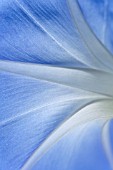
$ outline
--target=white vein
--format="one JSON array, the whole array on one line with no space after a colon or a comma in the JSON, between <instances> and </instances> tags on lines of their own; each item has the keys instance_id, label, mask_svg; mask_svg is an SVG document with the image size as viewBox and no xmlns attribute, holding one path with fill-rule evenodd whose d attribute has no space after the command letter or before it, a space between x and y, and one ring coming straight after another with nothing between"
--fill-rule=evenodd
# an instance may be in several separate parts
<instances>
[{"instance_id":1,"label":"white vein","mask_svg":"<svg viewBox=\"0 0 113 170\"><path fill-rule=\"evenodd\" d=\"M19 114L16 116L11 117L0 122L0 127L7 125L12 122L16 122L14 121L19 120L25 116L29 115L32 111L32 113L35 112L39 113L40 110L45 108L46 110L47 108L52 106L53 107L59 104L69 104L69 102L74 102L75 100L75 104L76 106L76 101L81 99L81 100L85 99L87 101L85 105L84 103L82 107L81 105L79 109L83 108L84 107L90 103L92 102L90 101L95 101L96 103L97 99L93 98L95 99L88 97L83 97L85 96L81 97L77 97L69 100L70 99L66 100L57 102L52 102L47 104L47 103L44 105L39 106L35 108L33 108L20 114ZM89 98L90 102L88 100Z\"/></svg>"},{"instance_id":2,"label":"white vein","mask_svg":"<svg viewBox=\"0 0 113 170\"><path fill-rule=\"evenodd\" d=\"M94 70L88 69L90 70L84 69L86 70L72 69L62 68L58 67L54 67L45 65L37 64L27 64L15 62L10 62L0 61L0 70L7 71L13 73L20 74L26 76L31 77L42 80L47 80L45 81L56 83L70 87L74 88L78 88L83 90L95 93L109 97L113 97L113 87L112 89L113 83L113 74L108 73ZM99 86L95 86L95 81L98 85Z\"/></svg>"},{"instance_id":3,"label":"white vein","mask_svg":"<svg viewBox=\"0 0 113 170\"><path fill-rule=\"evenodd\" d=\"M94 120L101 119L109 120L109 119L113 118L113 114L111 114L113 107L112 100L111 102L105 101L101 101L103 102L93 103L87 106L79 111L66 121L59 126L42 144L33 154L28 160L23 167L22 170L31 170L35 164L39 161L44 154L57 142L66 134L71 130L76 127L77 129L77 127ZM107 111L107 115L106 113Z\"/></svg>"},{"instance_id":4,"label":"white vein","mask_svg":"<svg viewBox=\"0 0 113 170\"><path fill-rule=\"evenodd\" d=\"M35 18L21 3L17 0L16 1L19 6L27 15L28 16L32 19L33 22L37 25L46 33L47 33L48 36L54 41L55 41L58 46L59 46L66 52L75 59L84 64L86 64L87 67L88 65L88 63L84 61L81 60L80 57L75 56L77 57L74 56L76 55L71 52L66 48L52 35L50 34L52 33L50 33L42 26L40 22L36 19Z\"/></svg>"},{"instance_id":5,"label":"white vein","mask_svg":"<svg viewBox=\"0 0 113 170\"><path fill-rule=\"evenodd\" d=\"M82 14L78 4L77 0L67 0L68 5L70 9L70 12L74 20L75 25L78 27L78 30L80 34L82 37L83 41L84 41L87 48L88 48L95 58L96 59L99 61L100 65L101 68L105 70L111 70L113 73L113 66L112 68L113 62L113 57L97 38L95 36L85 21Z\"/></svg>"}]
</instances>

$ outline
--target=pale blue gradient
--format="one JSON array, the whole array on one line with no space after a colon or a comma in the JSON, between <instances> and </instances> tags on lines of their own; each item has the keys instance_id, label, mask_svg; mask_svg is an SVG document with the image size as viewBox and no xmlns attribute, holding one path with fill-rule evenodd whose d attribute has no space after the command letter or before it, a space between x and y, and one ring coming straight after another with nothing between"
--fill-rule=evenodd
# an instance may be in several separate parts
<instances>
[{"instance_id":1,"label":"pale blue gradient","mask_svg":"<svg viewBox=\"0 0 113 170\"><path fill-rule=\"evenodd\" d=\"M0 3L0 170L113 170L113 164L112 160L113 156L113 124L112 120L113 116L113 50L113 30L112 26L113 14L113 4L112 0L37 0L1 0Z\"/></svg>"}]
</instances>

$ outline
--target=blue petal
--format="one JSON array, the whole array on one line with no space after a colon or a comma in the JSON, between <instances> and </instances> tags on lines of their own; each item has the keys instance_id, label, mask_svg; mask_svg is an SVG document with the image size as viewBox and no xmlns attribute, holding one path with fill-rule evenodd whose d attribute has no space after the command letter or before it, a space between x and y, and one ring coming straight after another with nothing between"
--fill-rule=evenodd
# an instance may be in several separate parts
<instances>
[{"instance_id":1,"label":"blue petal","mask_svg":"<svg viewBox=\"0 0 113 170\"><path fill-rule=\"evenodd\" d=\"M100 69L103 69L107 71L108 68L113 71L112 64L110 63L113 63L113 58L112 56L106 48L104 47L93 33L89 26L87 24L84 18L79 5L77 1L78 0L68 0L68 4L73 18L74 20L75 26L77 26L80 33L84 41L86 46L87 46L93 57L93 59L96 59L94 60L99 62L97 63L96 64L98 69L98 65ZM100 66L97 64L101 64ZM92 61L93 63L93 60Z\"/></svg>"},{"instance_id":2,"label":"blue petal","mask_svg":"<svg viewBox=\"0 0 113 170\"><path fill-rule=\"evenodd\" d=\"M96 100L96 95L88 94L90 93L85 91L64 86L56 83L52 83L48 81L26 77L27 76L21 76L14 74L4 72L0 72L0 113L1 111L0 118L0 163L1 161L0 168L2 170L6 169L11 170L15 170L13 169L19 170L36 149L40 146L51 133L53 131L64 121L71 116L78 110L86 105L90 102Z\"/></svg>"},{"instance_id":3,"label":"blue petal","mask_svg":"<svg viewBox=\"0 0 113 170\"><path fill-rule=\"evenodd\" d=\"M19 170L28 164L30 159L35 164L38 160L31 159L36 150L36 158L38 154L42 156L46 151L43 150L43 146L49 149L51 144L53 144L61 138L68 130L73 129L73 126L84 123L91 120L101 118L108 120L112 117L111 111L113 108L112 103L110 100L113 95L112 85L113 80L111 72L113 71L112 67L113 63L112 57L96 38L88 28L82 15L73 15L76 13L81 14L80 10L76 5L78 3L73 0L40 0L36 1L28 0L9 0L8 2L5 0L0 1L0 36L1 40L0 47L0 113L0 170ZM69 144L74 147L75 136L73 141L70 140L73 135L73 132L65 137L51 149L46 159L49 159L50 154L57 159L56 149L64 141L69 139ZM46 155L35 168L42 169L46 167L45 160ZM57 169L62 165L65 170L65 166L64 162L69 158L67 156L62 162L58 162ZM76 162L72 158L71 166L72 170ZM100 167L103 168L102 162L105 160L104 155L101 161L100 159ZM64 142L64 147L68 149L67 144ZM45 143L50 140L49 146ZM80 160L77 159L77 167ZM106 161L104 165L108 168ZM95 82L100 85L95 86ZM56 155L52 155L54 150ZM47 168L52 165L47 164ZM75 23L76 16L77 16L77 22ZM75 6L77 10L74 12ZM28 64L32 62L36 64ZM78 23L79 20L83 22ZM23 64L19 62L25 62ZM78 135L80 132L78 129ZM102 148L98 148L102 151ZM83 165L85 160L83 159ZM91 163L91 169L93 164ZM72 151L71 147L70 154ZM42 162L44 163L42 167Z\"/></svg>"},{"instance_id":4,"label":"blue petal","mask_svg":"<svg viewBox=\"0 0 113 170\"><path fill-rule=\"evenodd\" d=\"M78 36L76 31L73 25L65 0L61 2L53 1L18 1L10 1L6 3L6 0L3 0L0 4L1 8L0 9L0 36L1 40L0 47L0 59L17 60L15 61L32 62L36 63L49 64L58 65L72 67L78 66L84 67L84 63L78 60L81 53L78 46L82 45L78 42ZM76 60L76 55L78 56Z\"/></svg>"},{"instance_id":5,"label":"blue petal","mask_svg":"<svg viewBox=\"0 0 113 170\"><path fill-rule=\"evenodd\" d=\"M104 150L102 146L101 134L101 130L104 123L105 122L102 122L94 121L77 128L73 128L71 132L66 135L49 150L32 169L34 170L38 169L43 170L61 170L59 169L68 170L76 170L74 169L81 170L100 170L98 169L107 170L111 170L110 166L105 154Z\"/></svg>"},{"instance_id":6,"label":"blue petal","mask_svg":"<svg viewBox=\"0 0 113 170\"><path fill-rule=\"evenodd\" d=\"M68 133L73 129L79 127L84 124L89 123L92 121L100 119L100 120L105 122L112 118L113 117L112 112L112 101L110 101L104 100L106 101L94 102L93 102L82 108L78 111L71 117L67 120L62 123L61 126L60 126L51 134L33 154L28 160L23 167L22 170L28 170L33 168L40 159L44 156L47 151L49 151L52 146L58 142L62 137ZM106 150L105 153L108 153L108 150ZM105 143L103 142L102 142L103 144ZM96 127L96 124L95 125Z\"/></svg>"},{"instance_id":7,"label":"blue petal","mask_svg":"<svg viewBox=\"0 0 113 170\"><path fill-rule=\"evenodd\" d=\"M81 1L83 0L78 0L82 11L85 18L92 29L95 33L96 35L107 48L113 53L113 36L112 38L113 31L113 27L112 23L113 17L113 1L111 0L100 0L102 1L94 0L87 0Z\"/></svg>"},{"instance_id":8,"label":"blue petal","mask_svg":"<svg viewBox=\"0 0 113 170\"><path fill-rule=\"evenodd\" d=\"M60 66L71 67L93 67L99 69L103 67L101 62L90 52L83 40L76 26L73 21L68 4L65 0L60 1L54 0L53 1L49 0L48 1L44 0L37 1L25 0L17 1L11 0L6 3L6 0L3 0L0 4L0 36L1 40L0 47L0 59L5 60L9 60L18 61L39 63L44 64L48 64Z\"/></svg>"}]
</instances>

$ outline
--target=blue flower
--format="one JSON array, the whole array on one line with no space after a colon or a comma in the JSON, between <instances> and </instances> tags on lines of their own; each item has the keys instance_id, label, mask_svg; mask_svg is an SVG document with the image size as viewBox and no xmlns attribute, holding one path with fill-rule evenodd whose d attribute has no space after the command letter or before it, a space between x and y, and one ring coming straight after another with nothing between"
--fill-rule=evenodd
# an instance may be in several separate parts
<instances>
[{"instance_id":1,"label":"blue flower","mask_svg":"<svg viewBox=\"0 0 113 170\"><path fill-rule=\"evenodd\" d=\"M0 5L0 96L0 170L91 170L113 170L113 123L112 121L113 115L113 35L112 37L113 29L112 21L113 15L113 2L106 0L24 0L1 0Z\"/></svg>"}]
</instances>

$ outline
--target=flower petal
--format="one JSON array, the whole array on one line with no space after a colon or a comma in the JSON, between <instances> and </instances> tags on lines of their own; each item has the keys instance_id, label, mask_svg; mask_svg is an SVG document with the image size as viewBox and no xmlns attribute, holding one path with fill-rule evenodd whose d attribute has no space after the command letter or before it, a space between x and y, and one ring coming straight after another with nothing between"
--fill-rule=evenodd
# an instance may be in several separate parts
<instances>
[{"instance_id":1,"label":"flower petal","mask_svg":"<svg viewBox=\"0 0 113 170\"><path fill-rule=\"evenodd\" d=\"M103 95L108 97L112 97L113 95L113 87L112 89L113 83L113 74L101 71L99 71L91 69L71 69L59 67L52 67L47 65L31 64L26 64L14 62L10 62L0 61L0 70L2 70L18 74L24 75L29 77L33 77L33 78L46 80L51 82L60 84L71 87L76 88L82 89L87 91L92 92ZM98 86L95 85L95 81L98 85Z\"/></svg>"},{"instance_id":2,"label":"flower petal","mask_svg":"<svg viewBox=\"0 0 113 170\"><path fill-rule=\"evenodd\" d=\"M94 58L98 60L102 65L101 67L105 68L103 69L105 70L109 70L109 69L113 71L113 66L112 68L113 62L113 57L104 47L98 40L93 33L87 24L80 9L79 5L77 0L68 0L68 4L70 8L70 11L73 17L75 24L75 26L77 26L80 33L83 38L84 42L86 43L86 45L92 54Z\"/></svg>"},{"instance_id":3,"label":"flower petal","mask_svg":"<svg viewBox=\"0 0 113 170\"><path fill-rule=\"evenodd\" d=\"M15 170L13 169L19 170L36 149L40 146L55 129L76 112L87 105L89 103L97 100L97 95L99 99L104 98L100 95L98 95L83 90L72 88L62 85L56 83L52 83L48 81L36 79L9 73L5 72L0 72L0 132L0 169L2 170L6 169L11 170Z\"/></svg>"},{"instance_id":4,"label":"flower petal","mask_svg":"<svg viewBox=\"0 0 113 170\"><path fill-rule=\"evenodd\" d=\"M34 0L35 1L27 0L11 0L6 3L6 0L2 0L0 4L0 36L1 40L0 47L0 59L4 60L8 60L28 62L56 65L56 66L75 67L86 67L84 68L91 67L96 68L103 69L103 64L99 60L99 59L92 55L87 46L84 42L76 26L73 22L68 5L66 0L59 1L55 0L42 0L38 1Z\"/></svg>"},{"instance_id":5,"label":"flower petal","mask_svg":"<svg viewBox=\"0 0 113 170\"><path fill-rule=\"evenodd\" d=\"M44 156L47 151L56 143L66 134L71 131L71 130L91 121L100 119L103 120L110 120L112 117L113 119L112 108L113 110L112 101L110 101L104 100L106 101L95 102L91 104L86 107L83 108L71 117L57 128L50 137L48 137L46 141L38 148L37 149L34 153L26 163L22 169L23 170L28 170L32 168L41 158L43 156Z\"/></svg>"},{"instance_id":6,"label":"flower petal","mask_svg":"<svg viewBox=\"0 0 113 170\"><path fill-rule=\"evenodd\" d=\"M85 170L83 169L90 170L100 169L105 170L111 170L110 165L109 167L109 162L107 161L105 153L103 149L101 137L101 132L103 127L104 121L92 121L94 122L87 123L77 128L75 128L60 139L60 141L58 142L53 146L51 148L37 163L32 170L40 169L41 170L58 170L62 168L64 170L76 170L74 169L81 170Z\"/></svg>"},{"instance_id":7,"label":"flower petal","mask_svg":"<svg viewBox=\"0 0 113 170\"><path fill-rule=\"evenodd\" d=\"M112 39L113 29L112 23L113 17L113 1L105 0L98 1L96 0L87 0L81 1L83 0L78 0L79 3L84 16L88 23L91 27L93 31L94 31L96 35L107 48L113 53L113 37Z\"/></svg>"}]
</instances>

